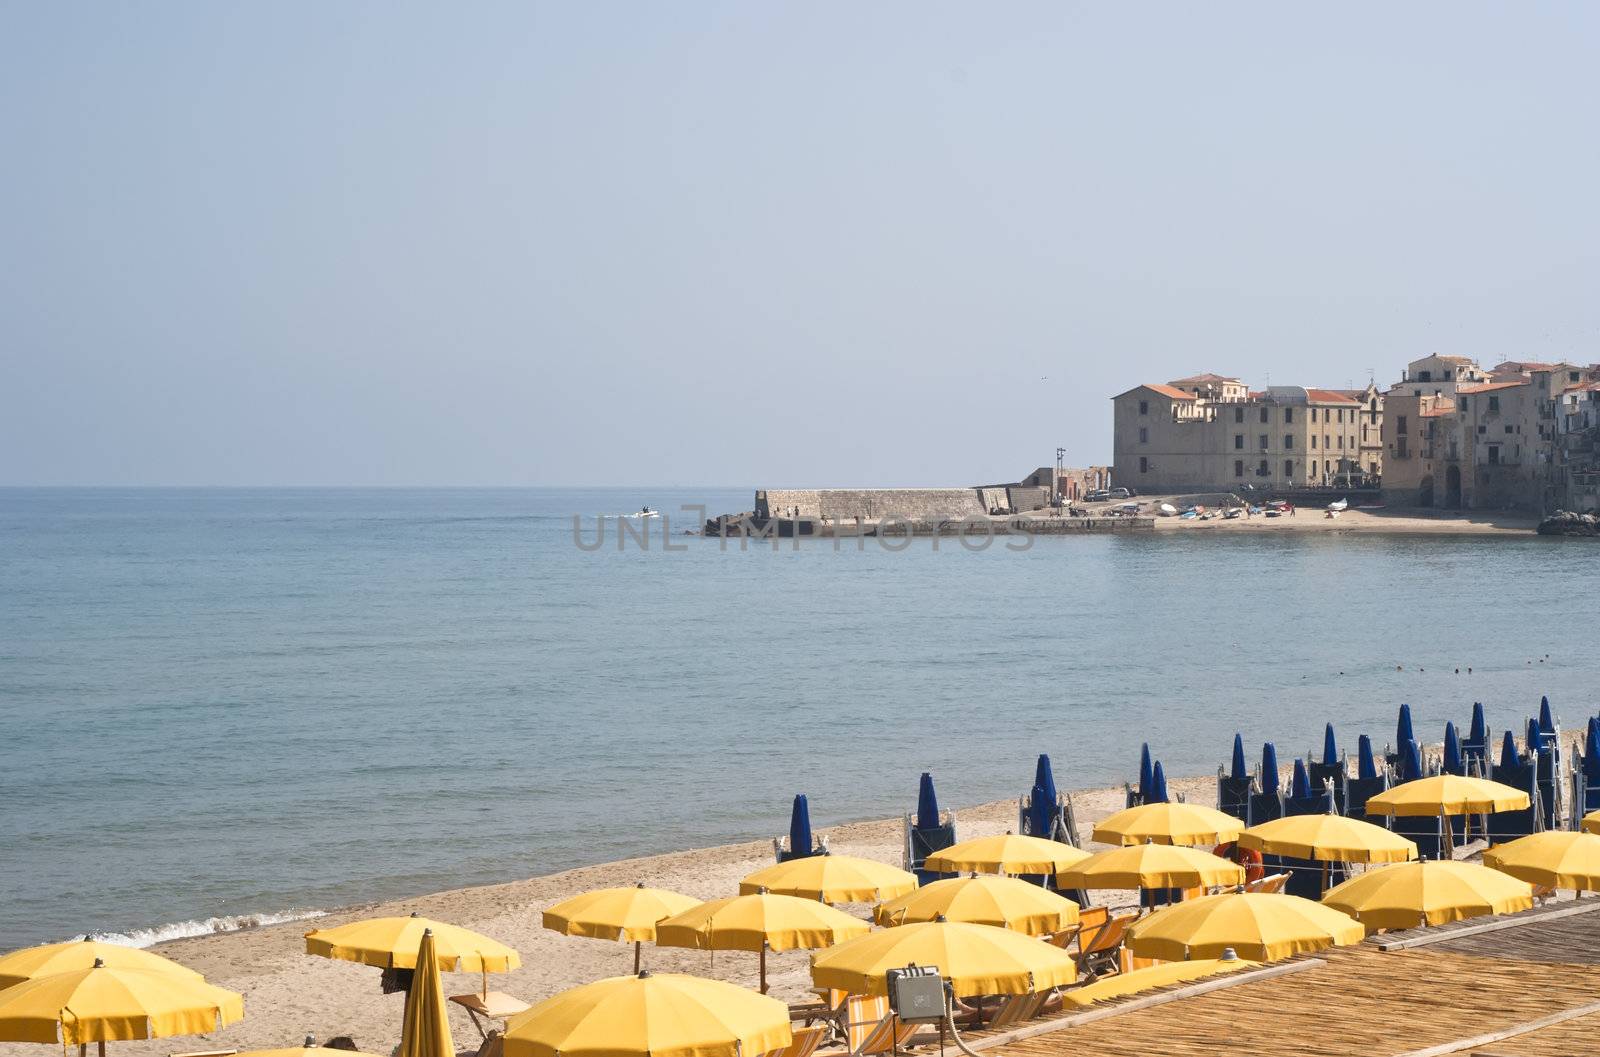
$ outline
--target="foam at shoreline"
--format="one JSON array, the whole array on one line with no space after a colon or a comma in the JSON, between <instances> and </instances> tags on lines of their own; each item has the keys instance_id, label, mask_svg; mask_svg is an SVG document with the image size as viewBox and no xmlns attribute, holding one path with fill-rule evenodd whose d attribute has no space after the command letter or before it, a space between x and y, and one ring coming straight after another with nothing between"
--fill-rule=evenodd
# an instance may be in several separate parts
<instances>
[{"instance_id":1,"label":"foam at shoreline","mask_svg":"<svg viewBox=\"0 0 1600 1057\"><path fill-rule=\"evenodd\" d=\"M137 948L144 948L168 941L244 930L326 916L327 910L291 910L282 912L221 916L164 924L149 928L133 929L126 932L91 932L88 937L96 941Z\"/></svg>"}]
</instances>

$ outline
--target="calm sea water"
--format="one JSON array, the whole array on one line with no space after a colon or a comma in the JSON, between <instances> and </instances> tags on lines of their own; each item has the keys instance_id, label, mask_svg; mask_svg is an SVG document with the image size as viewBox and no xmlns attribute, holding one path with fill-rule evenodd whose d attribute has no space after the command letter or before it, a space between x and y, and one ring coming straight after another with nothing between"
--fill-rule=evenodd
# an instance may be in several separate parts
<instances>
[{"instance_id":1,"label":"calm sea water","mask_svg":"<svg viewBox=\"0 0 1600 1057\"><path fill-rule=\"evenodd\" d=\"M951 806L1017 795L1030 785L1035 753L1049 751L1065 788L1129 778L1144 739L1173 774L1211 772L1239 729L1290 756L1316 743L1330 718L1351 750L1360 731L1391 739L1397 704L1409 701L1430 741L1482 699L1496 728L1521 722L1546 692L1570 725L1597 708L1591 609L1600 580L1588 541L1190 534L1040 540L1027 552L917 543L900 553L816 543L744 551L693 538L680 553L630 546L575 547L571 515L586 514L583 541L595 541L595 515L700 502L719 512L749 508L751 490L11 490L0 490L0 883L0 948L98 930L146 939L348 903L531 875L585 863L784 832L791 794L807 791L818 823L897 813L913 805L918 772L930 769Z\"/></svg>"}]
</instances>

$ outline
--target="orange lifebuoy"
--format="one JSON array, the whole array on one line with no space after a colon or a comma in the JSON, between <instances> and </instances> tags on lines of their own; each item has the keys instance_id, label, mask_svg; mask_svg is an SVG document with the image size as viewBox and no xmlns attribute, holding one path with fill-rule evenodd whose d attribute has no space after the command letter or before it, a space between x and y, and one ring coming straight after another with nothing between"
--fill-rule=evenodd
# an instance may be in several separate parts
<instances>
[{"instance_id":1,"label":"orange lifebuoy","mask_svg":"<svg viewBox=\"0 0 1600 1057\"><path fill-rule=\"evenodd\" d=\"M1216 845L1212 853L1244 867L1246 883L1261 879L1265 874L1262 854L1256 850L1239 846L1235 841Z\"/></svg>"}]
</instances>

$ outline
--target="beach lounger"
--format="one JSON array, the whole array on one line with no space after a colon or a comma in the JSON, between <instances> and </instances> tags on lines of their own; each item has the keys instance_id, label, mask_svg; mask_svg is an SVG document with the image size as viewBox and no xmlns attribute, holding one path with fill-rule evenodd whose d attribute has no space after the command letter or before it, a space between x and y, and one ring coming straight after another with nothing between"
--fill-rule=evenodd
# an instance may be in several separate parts
<instances>
[{"instance_id":1,"label":"beach lounger","mask_svg":"<svg viewBox=\"0 0 1600 1057\"><path fill-rule=\"evenodd\" d=\"M1276 894L1282 894L1289 878L1289 873L1276 873L1248 882L1242 886L1241 891L1251 893Z\"/></svg>"},{"instance_id":2,"label":"beach lounger","mask_svg":"<svg viewBox=\"0 0 1600 1057\"><path fill-rule=\"evenodd\" d=\"M905 1048L917 1030L918 1025L902 1025L889 1007L887 996L853 996L847 1000L845 1007L845 1030L848 1049L825 1051L817 1057L866 1057Z\"/></svg>"},{"instance_id":3,"label":"beach lounger","mask_svg":"<svg viewBox=\"0 0 1600 1057\"><path fill-rule=\"evenodd\" d=\"M1110 910L1105 907L1091 907L1080 910L1077 926L1072 930L1050 936L1050 942L1065 949L1073 939L1077 940L1081 951L1083 944L1106 923L1110 916ZM1067 935L1067 942L1056 942L1057 936Z\"/></svg>"},{"instance_id":4,"label":"beach lounger","mask_svg":"<svg viewBox=\"0 0 1600 1057\"><path fill-rule=\"evenodd\" d=\"M1109 918L1089 939L1080 939L1080 952L1077 957L1079 973L1092 980L1100 976L1120 971L1120 952L1128 927L1138 919L1138 913Z\"/></svg>"},{"instance_id":5,"label":"beach lounger","mask_svg":"<svg viewBox=\"0 0 1600 1057\"><path fill-rule=\"evenodd\" d=\"M816 1025L793 1030L791 1044L784 1049L769 1051L768 1057L813 1057L828 1030L825 1025Z\"/></svg>"},{"instance_id":6,"label":"beach lounger","mask_svg":"<svg viewBox=\"0 0 1600 1057\"><path fill-rule=\"evenodd\" d=\"M476 1052L475 1057L503 1057L504 1051L504 1042L503 1033L497 1029L491 1029L485 1037Z\"/></svg>"}]
</instances>

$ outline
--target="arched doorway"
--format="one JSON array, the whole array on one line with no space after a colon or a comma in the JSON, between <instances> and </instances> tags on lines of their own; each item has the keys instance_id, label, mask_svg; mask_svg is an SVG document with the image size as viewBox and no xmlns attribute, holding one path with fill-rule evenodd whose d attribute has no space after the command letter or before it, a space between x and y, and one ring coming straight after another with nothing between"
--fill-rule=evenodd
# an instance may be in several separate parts
<instances>
[{"instance_id":1,"label":"arched doorway","mask_svg":"<svg viewBox=\"0 0 1600 1057\"><path fill-rule=\"evenodd\" d=\"M1434 479L1432 475L1426 475L1421 479L1418 492L1418 505L1424 507L1432 507L1434 503Z\"/></svg>"},{"instance_id":2,"label":"arched doorway","mask_svg":"<svg viewBox=\"0 0 1600 1057\"><path fill-rule=\"evenodd\" d=\"M1452 509L1460 508L1462 499L1461 490L1461 472L1459 466L1452 465L1447 468L1445 506Z\"/></svg>"}]
</instances>

